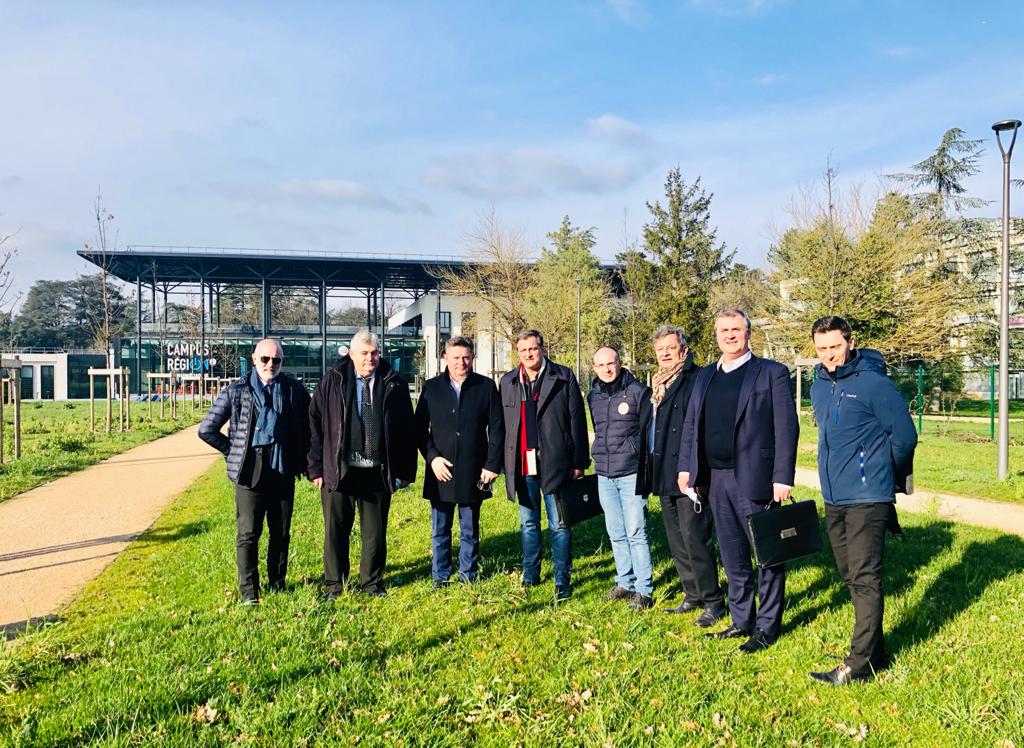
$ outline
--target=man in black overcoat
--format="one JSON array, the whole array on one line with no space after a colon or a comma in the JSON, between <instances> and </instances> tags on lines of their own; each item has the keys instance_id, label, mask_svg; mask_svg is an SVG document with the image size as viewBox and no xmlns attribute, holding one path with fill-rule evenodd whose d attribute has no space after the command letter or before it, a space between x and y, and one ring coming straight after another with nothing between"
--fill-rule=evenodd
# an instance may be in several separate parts
<instances>
[{"instance_id":1,"label":"man in black overcoat","mask_svg":"<svg viewBox=\"0 0 1024 748\"><path fill-rule=\"evenodd\" d=\"M349 575L349 539L358 507L362 546L358 590L374 596L384 596L383 578L386 561L386 532L392 492L414 482L417 467L416 448L413 432L413 412L407 383L381 358L378 337L364 329L353 336L349 350L323 377L315 390L309 410L311 439L307 475L320 490L325 529L324 541L325 597L331 601L341 593Z\"/></svg>"},{"instance_id":2,"label":"man in black overcoat","mask_svg":"<svg viewBox=\"0 0 1024 748\"><path fill-rule=\"evenodd\" d=\"M646 481L643 489L659 496L669 549L684 595L680 604L665 611L674 614L702 611L695 624L705 628L712 625L725 614L724 594L718 579L718 569L712 536L713 526L711 511L706 502L693 499L681 492L677 484L677 473L680 439L687 408L699 368L694 362L684 331L678 327L663 325L653 332L655 356L659 367L652 380L652 401L654 408L649 445L651 451L644 475Z\"/></svg>"},{"instance_id":3,"label":"man in black overcoat","mask_svg":"<svg viewBox=\"0 0 1024 748\"><path fill-rule=\"evenodd\" d=\"M432 578L435 589L447 585L452 573L452 530L457 509L460 532L459 581L474 582L478 575L480 551L479 517L482 500L490 496L490 485L501 469L504 428L501 404L494 381L472 371L474 355L473 341L465 337L455 337L445 342L445 371L425 382L416 410L417 442L427 464L422 495L431 502L432 542Z\"/></svg>"},{"instance_id":4,"label":"man in black overcoat","mask_svg":"<svg viewBox=\"0 0 1024 748\"><path fill-rule=\"evenodd\" d=\"M569 368L552 362L546 357L541 332L532 329L519 333L515 343L520 365L502 377L499 385L505 424L504 469L508 499L519 502L523 556L522 586L529 587L539 584L541 559L541 505L546 513L551 538L556 600L565 600L571 596L571 529L559 527L556 494L567 481L581 478L590 462L589 445L584 402L577 378Z\"/></svg>"}]
</instances>

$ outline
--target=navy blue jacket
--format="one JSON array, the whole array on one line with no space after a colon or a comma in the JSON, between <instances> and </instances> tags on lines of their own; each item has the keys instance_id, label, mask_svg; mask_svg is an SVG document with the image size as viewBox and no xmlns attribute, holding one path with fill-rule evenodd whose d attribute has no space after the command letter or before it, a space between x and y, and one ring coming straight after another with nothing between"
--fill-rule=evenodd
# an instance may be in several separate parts
<instances>
[{"instance_id":1,"label":"navy blue jacket","mask_svg":"<svg viewBox=\"0 0 1024 748\"><path fill-rule=\"evenodd\" d=\"M225 455L228 478L235 483L239 482L242 466L250 451L256 410L253 406L253 393L247 376L233 381L219 393L210 410L199 427L198 437ZM309 446L310 438L307 413L311 398L303 385L283 371L275 379L282 388L284 410L282 416L286 419L287 431L282 444L286 469L289 476L302 475L305 471L305 456ZM221 429L225 423L229 424L228 437L221 433Z\"/></svg>"},{"instance_id":2,"label":"navy blue jacket","mask_svg":"<svg viewBox=\"0 0 1024 748\"><path fill-rule=\"evenodd\" d=\"M793 486L799 426L787 368L778 362L753 356L746 365L738 400L734 429L734 472L739 491L746 499L763 504L773 501L773 483ZM702 368L698 374L690 400L680 442L678 472L689 472L689 486L707 488L710 478L710 468L700 434L701 417L720 418L726 414L704 413L707 390L718 365L714 362Z\"/></svg>"},{"instance_id":3,"label":"navy blue jacket","mask_svg":"<svg viewBox=\"0 0 1024 748\"><path fill-rule=\"evenodd\" d=\"M868 349L855 349L846 363L831 374L819 363L815 368L815 378L811 388L811 398L819 431L818 446L818 463L822 494L826 502L834 504L893 502L896 491L906 491L906 478L911 474L917 435L907 406L893 383L886 375L886 366L880 352Z\"/></svg>"},{"instance_id":4,"label":"navy blue jacket","mask_svg":"<svg viewBox=\"0 0 1024 748\"><path fill-rule=\"evenodd\" d=\"M604 477L614 478L641 473L643 464L649 451L647 434L653 409L650 399L652 390L637 379L626 369L622 369L618 378L609 385L596 378L587 397L595 433L591 451L596 473Z\"/></svg>"}]
</instances>

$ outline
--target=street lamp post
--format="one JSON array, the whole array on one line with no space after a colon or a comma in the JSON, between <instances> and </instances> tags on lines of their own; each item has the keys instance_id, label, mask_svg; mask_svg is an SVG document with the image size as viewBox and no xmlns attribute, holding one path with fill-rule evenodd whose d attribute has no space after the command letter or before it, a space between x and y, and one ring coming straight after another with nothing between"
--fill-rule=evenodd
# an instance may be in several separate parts
<instances>
[{"instance_id":1,"label":"street lamp post","mask_svg":"<svg viewBox=\"0 0 1024 748\"><path fill-rule=\"evenodd\" d=\"M580 361L581 355L581 292L583 277L576 277L577 291L577 298L576 353L576 373L578 382L580 381L581 371Z\"/></svg>"},{"instance_id":2,"label":"street lamp post","mask_svg":"<svg viewBox=\"0 0 1024 748\"><path fill-rule=\"evenodd\" d=\"M1000 269L1000 362L998 393L998 480L1006 480L1008 473L1008 405L1009 347L1009 207L1010 161L1018 130L1022 123L1018 120L1004 120L992 124L1003 161L1002 243ZM1004 148L1001 138L1002 132L1013 132L1008 147Z\"/></svg>"}]
</instances>

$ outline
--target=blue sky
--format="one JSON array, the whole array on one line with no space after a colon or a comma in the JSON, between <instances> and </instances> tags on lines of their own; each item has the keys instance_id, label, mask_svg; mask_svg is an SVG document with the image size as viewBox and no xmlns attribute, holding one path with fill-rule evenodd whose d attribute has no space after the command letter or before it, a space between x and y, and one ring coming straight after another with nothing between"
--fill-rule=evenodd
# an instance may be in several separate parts
<instances>
[{"instance_id":1,"label":"blue sky","mask_svg":"<svg viewBox=\"0 0 1024 748\"><path fill-rule=\"evenodd\" d=\"M830 158L844 182L874 189L880 174L902 170L931 153L945 129L956 126L987 142L981 172L968 183L975 196L999 199L1002 167L989 125L998 118L1024 118L1024 3L735 0L509 2L215 3L5 2L0 37L0 233L15 233L17 286L89 270L73 252L95 238L90 209L99 185L123 244L199 245L462 255L465 234L490 207L537 248L567 213L576 224L595 227L602 259L611 259L647 220L646 201L660 198L665 174L674 165L713 192L712 222L740 261L762 266L774 226L785 226L789 201L801 186L816 183ZM1024 144L1014 163L1024 176ZM998 215L997 203L981 213Z\"/></svg>"}]
</instances>

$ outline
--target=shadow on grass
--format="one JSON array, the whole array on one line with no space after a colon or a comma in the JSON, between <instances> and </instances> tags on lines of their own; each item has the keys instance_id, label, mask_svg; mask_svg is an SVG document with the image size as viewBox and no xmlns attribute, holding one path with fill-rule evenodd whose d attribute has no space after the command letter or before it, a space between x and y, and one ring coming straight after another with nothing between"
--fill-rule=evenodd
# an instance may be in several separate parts
<instances>
[{"instance_id":1,"label":"shadow on grass","mask_svg":"<svg viewBox=\"0 0 1024 748\"><path fill-rule=\"evenodd\" d=\"M914 585L919 571L926 566L940 553L952 545L954 538L952 523L936 522L927 525L904 528L902 539L886 538L885 563L883 569L883 581L886 597L903 594ZM831 590L825 600L802 610L787 622L787 628L793 629L809 623L827 612L852 604L846 587L838 572L827 533L822 526L823 548L818 554L787 565L787 572L791 573L805 569L817 570L817 577L808 586L787 595L787 610L794 610L805 600L812 600Z\"/></svg>"},{"instance_id":2,"label":"shadow on grass","mask_svg":"<svg viewBox=\"0 0 1024 748\"><path fill-rule=\"evenodd\" d=\"M1024 540L1014 535L1003 535L992 540L973 542L968 545L957 562L944 570L928 587L921 598L887 637L891 657L931 638L947 623L974 604L993 583L1024 570ZM952 534L952 523L939 523L947 533ZM887 573L892 569L887 560Z\"/></svg>"}]
</instances>

